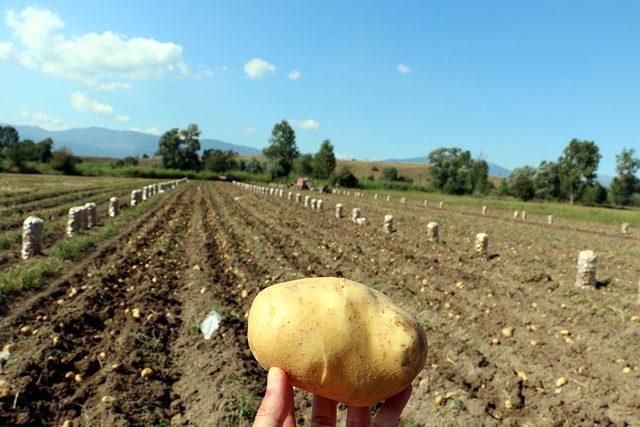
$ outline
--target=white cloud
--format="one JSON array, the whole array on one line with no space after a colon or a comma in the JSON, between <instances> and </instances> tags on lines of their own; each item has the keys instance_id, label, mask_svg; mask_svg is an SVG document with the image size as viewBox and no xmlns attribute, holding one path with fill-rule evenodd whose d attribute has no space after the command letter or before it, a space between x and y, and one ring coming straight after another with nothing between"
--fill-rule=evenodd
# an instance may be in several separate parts
<instances>
[{"instance_id":1,"label":"white cloud","mask_svg":"<svg viewBox=\"0 0 640 427\"><path fill-rule=\"evenodd\" d=\"M407 74L411 72L412 70L411 68L401 63L399 64L396 67L399 73L400 72L402 74Z\"/></svg>"},{"instance_id":2,"label":"white cloud","mask_svg":"<svg viewBox=\"0 0 640 427\"><path fill-rule=\"evenodd\" d=\"M245 133L249 135L251 135L255 133L255 129L251 127L247 127L245 130Z\"/></svg>"},{"instance_id":3,"label":"white cloud","mask_svg":"<svg viewBox=\"0 0 640 427\"><path fill-rule=\"evenodd\" d=\"M11 59L26 67L76 81L98 89L103 85L109 90L125 88L124 83L106 83L105 80L118 79L137 79L160 78L169 74L175 74L191 78L199 78L199 74L192 71L184 61L182 46L171 42L160 42L150 38L135 37L131 38L109 31L98 33L93 32L79 35L68 35L63 32L65 25L59 15L49 10L30 6L18 12L8 11L5 15L5 23L12 31L16 45L9 43L0 43L0 58Z\"/></svg>"},{"instance_id":4,"label":"white cloud","mask_svg":"<svg viewBox=\"0 0 640 427\"><path fill-rule=\"evenodd\" d=\"M262 79L270 76L275 75L276 71L275 65L271 64L264 60L257 58L253 58L244 65L244 70L247 75L250 79Z\"/></svg>"},{"instance_id":5,"label":"white cloud","mask_svg":"<svg viewBox=\"0 0 640 427\"><path fill-rule=\"evenodd\" d=\"M89 98L83 92L75 92L70 95L70 100L73 107L82 112L90 114L94 114L109 118L116 121L127 122L131 119L128 116L117 114L111 105L105 104Z\"/></svg>"},{"instance_id":6,"label":"white cloud","mask_svg":"<svg viewBox=\"0 0 640 427\"><path fill-rule=\"evenodd\" d=\"M303 120L287 120L291 125L302 130L305 130L320 131L320 123L315 120L311 119L305 119Z\"/></svg>"},{"instance_id":7,"label":"white cloud","mask_svg":"<svg viewBox=\"0 0 640 427\"><path fill-rule=\"evenodd\" d=\"M163 133L156 128L154 127L142 128L136 127L132 127L128 130L132 131L144 133L158 136L162 134Z\"/></svg>"},{"instance_id":8,"label":"white cloud","mask_svg":"<svg viewBox=\"0 0 640 427\"><path fill-rule=\"evenodd\" d=\"M349 154L337 153L335 155L337 160L351 160L355 159L355 156L353 154Z\"/></svg>"},{"instance_id":9,"label":"white cloud","mask_svg":"<svg viewBox=\"0 0 640 427\"><path fill-rule=\"evenodd\" d=\"M65 123L61 120L55 117L51 116L46 113L42 111L35 111L31 112L25 106L21 110L21 116L27 120L26 124L34 126L38 126L44 129L52 131L68 130L71 127Z\"/></svg>"},{"instance_id":10,"label":"white cloud","mask_svg":"<svg viewBox=\"0 0 640 427\"><path fill-rule=\"evenodd\" d=\"M128 89L132 88L130 83L116 82L109 82L107 83L102 83L96 86L95 85L95 89L105 91L110 91L118 89Z\"/></svg>"},{"instance_id":11,"label":"white cloud","mask_svg":"<svg viewBox=\"0 0 640 427\"><path fill-rule=\"evenodd\" d=\"M292 80L297 80L301 77L301 73L297 70L294 70L288 73L288 78Z\"/></svg>"},{"instance_id":12,"label":"white cloud","mask_svg":"<svg viewBox=\"0 0 640 427\"><path fill-rule=\"evenodd\" d=\"M14 45L12 43L8 42L0 42L0 59L3 60L8 60L12 59L15 55Z\"/></svg>"}]
</instances>

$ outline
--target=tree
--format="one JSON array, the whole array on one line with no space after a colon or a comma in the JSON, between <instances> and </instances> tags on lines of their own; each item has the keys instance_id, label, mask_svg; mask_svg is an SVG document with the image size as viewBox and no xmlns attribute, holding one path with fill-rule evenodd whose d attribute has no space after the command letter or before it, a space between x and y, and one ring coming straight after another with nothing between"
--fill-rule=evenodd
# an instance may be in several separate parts
<instances>
[{"instance_id":1,"label":"tree","mask_svg":"<svg viewBox=\"0 0 640 427\"><path fill-rule=\"evenodd\" d=\"M270 177L271 180L287 175L284 170L282 163L277 160L273 159L267 161L266 165L265 170L266 175Z\"/></svg>"},{"instance_id":2,"label":"tree","mask_svg":"<svg viewBox=\"0 0 640 427\"><path fill-rule=\"evenodd\" d=\"M581 202L587 204L602 204L606 202L608 194L606 188L597 181L592 184L585 185L580 198Z\"/></svg>"},{"instance_id":3,"label":"tree","mask_svg":"<svg viewBox=\"0 0 640 427\"><path fill-rule=\"evenodd\" d=\"M611 186L610 191L612 202L617 205L631 205L634 193L640 192L640 181L636 175L640 167L640 160L636 155L635 149L623 149L621 153L616 156L617 168L617 175L614 179Z\"/></svg>"},{"instance_id":4,"label":"tree","mask_svg":"<svg viewBox=\"0 0 640 427\"><path fill-rule=\"evenodd\" d=\"M200 164L198 157L198 152L200 149L200 140L199 142L200 130L196 124L190 124L187 129L181 130L174 128L164 133L159 141L159 147L155 155L162 156L162 163L163 167L167 168L189 170L194 170L199 168Z\"/></svg>"},{"instance_id":5,"label":"tree","mask_svg":"<svg viewBox=\"0 0 640 427\"><path fill-rule=\"evenodd\" d=\"M309 154L304 154L306 155L301 155L294 160L292 169L295 175L304 177L311 176L314 172L313 160L313 156Z\"/></svg>"},{"instance_id":6,"label":"tree","mask_svg":"<svg viewBox=\"0 0 640 427\"><path fill-rule=\"evenodd\" d=\"M562 189L568 195L571 205L580 193L585 185L593 185L597 175L596 173L601 157L598 146L592 141L581 141L573 138L564 150L563 154L559 159Z\"/></svg>"},{"instance_id":7,"label":"tree","mask_svg":"<svg viewBox=\"0 0 640 427\"><path fill-rule=\"evenodd\" d=\"M379 179L381 180L388 181L398 181L399 179L399 175L397 169L393 167L384 167L381 172Z\"/></svg>"},{"instance_id":8,"label":"tree","mask_svg":"<svg viewBox=\"0 0 640 427\"><path fill-rule=\"evenodd\" d=\"M512 170L506 181L510 194L525 201L531 200L535 195L535 188L534 183L535 169L529 166L525 166L523 167Z\"/></svg>"},{"instance_id":9,"label":"tree","mask_svg":"<svg viewBox=\"0 0 640 427\"><path fill-rule=\"evenodd\" d=\"M231 150L210 149L203 152L203 162L205 169L217 172L225 172L236 168L237 163L236 161L237 153Z\"/></svg>"},{"instance_id":10,"label":"tree","mask_svg":"<svg viewBox=\"0 0 640 427\"><path fill-rule=\"evenodd\" d=\"M556 162L542 161L539 166L534 176L535 197L539 199L554 200L560 199L563 196L561 182L560 165Z\"/></svg>"},{"instance_id":11,"label":"tree","mask_svg":"<svg viewBox=\"0 0 640 427\"><path fill-rule=\"evenodd\" d=\"M271 136L268 142L269 145L263 149L264 156L273 161L279 163L278 171L284 175L288 175L291 171L293 166L293 162L300 154L296 144L296 139L295 132L287 121L284 120L274 126Z\"/></svg>"},{"instance_id":12,"label":"tree","mask_svg":"<svg viewBox=\"0 0 640 427\"><path fill-rule=\"evenodd\" d=\"M14 127L10 126L0 126L0 150L3 150L4 148L11 147L18 145L20 137L18 131Z\"/></svg>"},{"instance_id":13,"label":"tree","mask_svg":"<svg viewBox=\"0 0 640 427\"><path fill-rule=\"evenodd\" d=\"M122 159L118 159L115 164L114 166L118 168L129 166L137 166L139 162L138 158L137 158L133 156L127 156Z\"/></svg>"},{"instance_id":14,"label":"tree","mask_svg":"<svg viewBox=\"0 0 640 427\"><path fill-rule=\"evenodd\" d=\"M324 140L321 145L313 160L313 168L315 177L321 179L327 179L334 173L336 165L336 159L333 146L329 140Z\"/></svg>"},{"instance_id":15,"label":"tree","mask_svg":"<svg viewBox=\"0 0 640 427\"><path fill-rule=\"evenodd\" d=\"M468 175L466 188L468 193L486 194L489 190L489 183L488 179L489 169L488 163L482 159L477 160L472 160Z\"/></svg>"},{"instance_id":16,"label":"tree","mask_svg":"<svg viewBox=\"0 0 640 427\"><path fill-rule=\"evenodd\" d=\"M342 187L353 188L358 187L359 183L358 179L355 176L346 166L343 166L338 172L333 175L331 180L333 185L337 185Z\"/></svg>"},{"instance_id":17,"label":"tree","mask_svg":"<svg viewBox=\"0 0 640 427\"><path fill-rule=\"evenodd\" d=\"M467 184L471 166L471 155L469 151L462 151L460 148L454 147L448 148L439 148L429 153L427 163L429 167L428 171L431 177L431 184L435 189L443 191L450 194L463 194L469 191Z\"/></svg>"},{"instance_id":18,"label":"tree","mask_svg":"<svg viewBox=\"0 0 640 427\"><path fill-rule=\"evenodd\" d=\"M51 138L47 138L36 144L37 148L37 153L38 161L45 163L47 163L51 160L54 142Z\"/></svg>"},{"instance_id":19,"label":"tree","mask_svg":"<svg viewBox=\"0 0 640 427\"><path fill-rule=\"evenodd\" d=\"M75 174L77 173L76 166L80 161L80 159L74 155L70 150L65 147L56 150L52 153L52 157L50 163L53 169L64 173L68 175Z\"/></svg>"},{"instance_id":20,"label":"tree","mask_svg":"<svg viewBox=\"0 0 640 427\"><path fill-rule=\"evenodd\" d=\"M248 173L255 174L259 174L263 172L263 168L261 164L256 158L253 158L247 162L246 166L246 170Z\"/></svg>"}]
</instances>

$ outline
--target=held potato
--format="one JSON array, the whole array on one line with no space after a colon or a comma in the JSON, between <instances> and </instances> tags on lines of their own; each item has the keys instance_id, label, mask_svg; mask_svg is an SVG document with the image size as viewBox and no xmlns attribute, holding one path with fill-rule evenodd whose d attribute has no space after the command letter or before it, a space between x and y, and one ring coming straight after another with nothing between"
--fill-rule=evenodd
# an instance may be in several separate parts
<instances>
[{"instance_id":1,"label":"held potato","mask_svg":"<svg viewBox=\"0 0 640 427\"><path fill-rule=\"evenodd\" d=\"M367 406L390 397L405 388L423 368L426 361L427 345L425 334L418 322L381 292L347 279L329 277L300 279L271 286L261 291L254 300L248 317L248 341L253 354L263 368L279 367L289 374L294 386L352 406Z\"/></svg>"}]
</instances>

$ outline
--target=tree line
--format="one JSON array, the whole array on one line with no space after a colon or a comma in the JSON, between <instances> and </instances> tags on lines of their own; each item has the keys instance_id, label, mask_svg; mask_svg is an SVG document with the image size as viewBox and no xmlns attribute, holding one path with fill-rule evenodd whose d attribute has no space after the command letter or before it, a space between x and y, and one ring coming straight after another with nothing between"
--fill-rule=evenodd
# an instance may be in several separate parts
<instances>
[{"instance_id":1,"label":"tree line","mask_svg":"<svg viewBox=\"0 0 640 427\"><path fill-rule=\"evenodd\" d=\"M449 194L466 195L472 194L483 195L493 193L515 197L524 200L550 200L598 204L611 203L617 205L640 204L640 181L637 177L640 162L634 149L625 149L617 157L617 174L609 190L597 181L597 171L601 157L598 147L594 141L572 139L556 161L542 161L537 168L526 166L514 169L497 189L489 178L489 166L486 160L472 157L470 151L455 147L441 147L430 152L427 157L429 184L425 189ZM324 140L316 154L302 154L297 146L295 130L284 120L275 125L263 153L266 161L240 159L237 153L218 149L204 150L202 157L198 157L200 129L194 123L183 130L173 129L165 133L160 140L157 155L161 156L163 167L176 169L207 170L222 173L233 171L243 171L253 174L264 174L271 179L293 176L312 177L328 181L335 185L357 187L361 184L349 168L344 166L337 171L334 148L329 140ZM412 179L400 175L395 167L384 167L379 175L379 182L412 184ZM369 175L363 184L374 180L374 175ZM371 172L379 172L377 166L372 165Z\"/></svg>"},{"instance_id":2,"label":"tree line","mask_svg":"<svg viewBox=\"0 0 640 427\"><path fill-rule=\"evenodd\" d=\"M502 184L499 190L500 194L513 196L525 201L534 199L543 200L566 201L572 204L577 201L587 204L601 204L610 203L616 205L640 204L640 181L636 175L640 167L640 161L634 149L623 149L621 153L616 156L616 170L617 174L608 190L597 179L597 170L602 156L595 141L572 139L556 161L542 161L537 168L526 166L514 169Z\"/></svg>"},{"instance_id":3,"label":"tree line","mask_svg":"<svg viewBox=\"0 0 640 427\"><path fill-rule=\"evenodd\" d=\"M32 164L37 163L50 165L52 169L67 174L72 174L76 173L76 165L81 161L71 151L64 147L54 150L54 142L51 138L47 138L37 143L29 139L21 139L18 131L13 126L0 126L0 170L7 171L29 172Z\"/></svg>"},{"instance_id":4,"label":"tree line","mask_svg":"<svg viewBox=\"0 0 640 427\"><path fill-rule=\"evenodd\" d=\"M244 171L254 174L265 174L272 179L283 178L291 175L328 180L341 184L345 177L355 179L348 171L335 174L336 162L333 146L329 140L324 140L316 154L302 154L297 145L295 131L287 121L283 120L275 125L273 129L267 145L262 152L267 161L261 162L255 158L248 160L240 159L237 153L229 150L213 149L204 150L201 157L197 154L201 148L200 139L201 132L195 123L182 130L175 128L166 132L161 136L156 154L161 157L163 167L172 169L191 170L206 170L221 173L236 171Z\"/></svg>"}]
</instances>

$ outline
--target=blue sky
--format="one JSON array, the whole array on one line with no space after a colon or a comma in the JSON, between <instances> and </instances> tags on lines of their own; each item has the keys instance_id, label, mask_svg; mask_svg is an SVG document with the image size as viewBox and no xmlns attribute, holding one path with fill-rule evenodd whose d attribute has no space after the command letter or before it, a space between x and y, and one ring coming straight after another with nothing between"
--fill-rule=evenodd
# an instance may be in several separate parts
<instances>
[{"instance_id":1,"label":"blue sky","mask_svg":"<svg viewBox=\"0 0 640 427\"><path fill-rule=\"evenodd\" d=\"M274 123L285 118L294 123L302 151L316 151L322 139L331 139L340 155L379 159L420 156L439 146L460 146L508 168L555 158L572 137L596 140L603 155L599 173L614 175L615 156L621 149L640 146L640 1L557 1L423 1L409 2L353 1L169 2L165 1L55 2L0 1L0 122L41 125L52 129L93 126L159 132L193 122L199 123L204 136L262 148Z\"/></svg>"}]
</instances>

